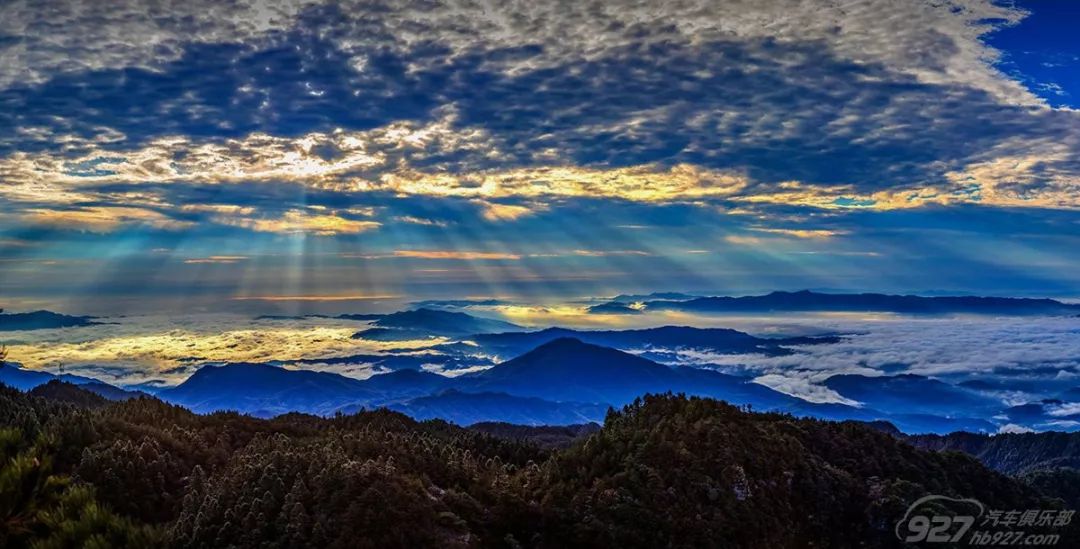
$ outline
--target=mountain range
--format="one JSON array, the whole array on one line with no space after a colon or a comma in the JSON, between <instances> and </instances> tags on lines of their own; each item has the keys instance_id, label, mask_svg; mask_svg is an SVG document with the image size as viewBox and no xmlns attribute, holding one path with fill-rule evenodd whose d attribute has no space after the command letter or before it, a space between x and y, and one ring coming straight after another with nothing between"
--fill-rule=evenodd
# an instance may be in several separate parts
<instances>
[{"instance_id":1,"label":"mountain range","mask_svg":"<svg viewBox=\"0 0 1080 549\"><path fill-rule=\"evenodd\" d=\"M632 312L659 310L674 310L705 313L833 312L874 312L912 314L984 314L1007 315L1080 315L1080 304L1070 304L1051 299L1013 298L974 296L937 296L893 295L873 293L849 294L822 293L804 290L795 292L778 291L763 295L734 297L726 296L685 299L658 299L641 302ZM617 312L620 308L613 306L606 309L603 304L598 306L602 312ZM625 306L624 302L615 301L615 305Z\"/></svg>"},{"instance_id":2,"label":"mountain range","mask_svg":"<svg viewBox=\"0 0 1080 549\"><path fill-rule=\"evenodd\" d=\"M504 321L482 318L463 313L426 308L413 309L381 316L370 324L374 327L356 333L353 338L386 341L420 340L436 337L458 338L474 334L523 330L520 326Z\"/></svg>"},{"instance_id":3,"label":"mountain range","mask_svg":"<svg viewBox=\"0 0 1080 549\"><path fill-rule=\"evenodd\" d=\"M888 420L906 432L994 431L994 424L977 418L949 415L907 406L904 402L876 402L893 407L854 406L809 402L777 391L744 378L701 368L663 365L635 355L569 338L560 338L483 371L451 377L417 370L400 370L360 380L333 373L283 368L268 364L236 363L204 366L183 383L157 393L158 398L203 413L230 409L261 417L270 417L296 411L321 415L387 407L421 419L442 418L464 425L490 420L531 425L553 425L602 421L608 408L629 404L644 394L668 392L715 398L756 410L775 411L834 420ZM35 372L38 384L48 381L50 374ZM86 383L86 379L75 379L76 384Z\"/></svg>"},{"instance_id":4,"label":"mountain range","mask_svg":"<svg viewBox=\"0 0 1080 549\"><path fill-rule=\"evenodd\" d=\"M669 366L650 360L656 349L702 348L715 352L785 354L784 345L821 342L821 338L764 339L733 330L664 327L621 331L584 331L555 328L540 331L469 335L460 343L441 344L421 354L377 354L268 363L206 364L178 386L154 391L163 399L202 413L230 409L266 418L294 411L323 415L386 407L422 418L440 417L463 424L494 420L540 426L603 420L607 408L622 406L647 393L669 392L720 399L741 406L835 420L888 420L906 433L995 432L999 427L991 418L1002 417L1018 425L1039 429L1064 428L1069 402L1049 401L1006 407L995 392L914 375L880 376L836 375L821 383L854 405L810 402L753 382L751 378L727 374L703 367ZM0 368L0 381L25 391L54 379L72 382L111 399L124 398L124 391L88 377L28 370L10 364ZM462 321L470 329L492 326L489 321L446 311L416 311L398 317L379 329L411 331L420 327L448 330L446 321ZM364 380L302 368L316 364L355 363L375 364L388 372ZM453 377L425 371L433 365L449 373L478 365L487 369ZM465 351L489 356L466 358ZM613 348L637 349L636 355ZM494 362L490 357L514 357Z\"/></svg>"},{"instance_id":5,"label":"mountain range","mask_svg":"<svg viewBox=\"0 0 1080 549\"><path fill-rule=\"evenodd\" d=\"M476 346L473 351L480 350L485 353L507 358L517 356L546 343L563 338L573 338L590 344L627 350L660 349L664 350L693 349L722 354L758 353L772 355L789 354L784 346L829 343L839 341L835 336L779 338L761 338L736 330L721 328L698 328L682 326L665 326L655 328L622 330L578 330L555 327L537 331L478 334L468 337L468 341Z\"/></svg>"},{"instance_id":6,"label":"mountain range","mask_svg":"<svg viewBox=\"0 0 1080 549\"><path fill-rule=\"evenodd\" d=\"M1080 423L1080 400L1061 388L1062 399L1005 406L1000 387L970 382L955 384L928 377L908 374L889 376L835 375L819 383L844 399L841 403L812 403L754 382L751 378L715 371L708 365L676 366L679 352L689 349L719 354L787 355L792 346L838 342L841 336L762 338L731 329L677 326L624 330L575 330L555 327L531 332L513 324L458 312L423 308L375 316L370 328L354 336L389 341L442 337L452 339L418 351L410 347L341 357L204 365L179 386L163 389L137 387L200 413L231 409L265 418L295 411L323 415L386 407L421 418L439 417L464 424L494 420L540 426L603 420L607 408L622 406L645 394L670 392L721 399L740 406L836 420L889 421L906 433L995 432L1004 422L1035 429L1068 429ZM28 391L53 379L68 381L113 400L136 395L87 377L23 369L11 364L0 368L0 382ZM363 380L309 369L355 363L383 373ZM1018 300L1042 303L1050 300Z\"/></svg>"},{"instance_id":7,"label":"mountain range","mask_svg":"<svg viewBox=\"0 0 1080 549\"><path fill-rule=\"evenodd\" d=\"M901 437L905 441L921 449L937 451L959 451L974 456L989 467L1004 473L1012 475L1066 467L1080 470L1080 433L1051 432L1037 433L1009 433L992 435L959 432L942 435L927 434Z\"/></svg>"},{"instance_id":8,"label":"mountain range","mask_svg":"<svg viewBox=\"0 0 1080 549\"><path fill-rule=\"evenodd\" d=\"M933 415L986 417L1002 410L1002 400L987 396L983 393L956 386L928 377L911 374L889 376L837 375L827 378L822 384L844 397L859 402L868 407L884 410L904 410L910 414L929 414Z\"/></svg>"},{"instance_id":9,"label":"mountain range","mask_svg":"<svg viewBox=\"0 0 1080 549\"><path fill-rule=\"evenodd\" d=\"M535 426L551 426L584 424L601 421L609 407L602 404L567 402L554 402L540 398L516 396L501 392L465 393L454 388L439 393L389 405L389 409L401 412L417 420L441 419L464 426L487 422L499 422ZM348 413L353 410L346 408L341 412Z\"/></svg>"},{"instance_id":10,"label":"mountain range","mask_svg":"<svg viewBox=\"0 0 1080 549\"><path fill-rule=\"evenodd\" d=\"M23 369L11 363L0 363L0 382L20 390L27 391L56 379L78 385L101 383L98 380L81 376L69 374L54 374L44 371Z\"/></svg>"},{"instance_id":11,"label":"mountain range","mask_svg":"<svg viewBox=\"0 0 1080 549\"><path fill-rule=\"evenodd\" d=\"M3 313L0 308L0 331L11 331L34 330L89 326L96 324L94 317L84 316L72 316L43 310L21 313Z\"/></svg>"},{"instance_id":12,"label":"mountain range","mask_svg":"<svg viewBox=\"0 0 1080 549\"><path fill-rule=\"evenodd\" d=\"M262 417L269 417L293 411L326 414L354 402L378 400L379 394L366 388L364 382L337 374L305 370L291 370L266 364L246 363L233 363L220 366L204 366L178 386L161 391L157 395L160 399L178 404L200 413L222 410L234 410Z\"/></svg>"}]
</instances>

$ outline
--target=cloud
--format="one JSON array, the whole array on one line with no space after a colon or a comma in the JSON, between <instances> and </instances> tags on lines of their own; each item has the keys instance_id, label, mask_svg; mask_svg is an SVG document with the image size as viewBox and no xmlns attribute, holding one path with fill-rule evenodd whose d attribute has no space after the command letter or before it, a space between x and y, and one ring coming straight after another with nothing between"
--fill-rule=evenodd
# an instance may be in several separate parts
<instances>
[{"instance_id":1,"label":"cloud","mask_svg":"<svg viewBox=\"0 0 1080 549\"><path fill-rule=\"evenodd\" d=\"M404 223L444 228L448 226L449 223L442 221L430 219L411 216L395 216L393 220Z\"/></svg>"},{"instance_id":2,"label":"cloud","mask_svg":"<svg viewBox=\"0 0 1080 549\"><path fill-rule=\"evenodd\" d=\"M257 212L254 207L229 204L185 204L178 209L182 212L213 213L218 215L241 216L249 216Z\"/></svg>"},{"instance_id":3,"label":"cloud","mask_svg":"<svg viewBox=\"0 0 1080 549\"><path fill-rule=\"evenodd\" d=\"M677 351L677 363L705 365L744 375L753 375L769 386L810 400L832 402L836 400L820 400L829 393L820 390L821 381L838 374L889 375L905 373L942 378L954 381L1002 379L1007 385L1018 386L1016 380L1043 380L1029 388L1028 399L1056 397L1062 386L1055 378L1063 372L1080 371L1080 340L1076 339L1072 318L1046 317L1015 319L980 317L961 317L920 319L871 315L824 315L801 318L791 316L776 320L785 333L799 333L797 326L846 335L839 343L794 347L795 354L774 357L759 355L720 355L691 351ZM756 333L779 329L767 322L725 316L723 325Z\"/></svg>"},{"instance_id":4,"label":"cloud","mask_svg":"<svg viewBox=\"0 0 1080 549\"><path fill-rule=\"evenodd\" d=\"M107 323L83 329L76 334L63 330L42 330L26 335L9 345L11 356L26 367L53 370L61 363L69 373L84 372L110 383L129 384L161 379L168 384L179 383L203 362L226 361L243 361L258 362L332 357L379 353L393 347L406 348L413 346L408 342L382 343L351 339L357 324L344 325L336 321L315 318L287 321L259 321L227 315L199 315L195 316L142 316L109 318ZM358 377L367 377L371 372L352 372Z\"/></svg>"},{"instance_id":5,"label":"cloud","mask_svg":"<svg viewBox=\"0 0 1080 549\"><path fill-rule=\"evenodd\" d=\"M520 254L497 252L450 250L396 250L390 255L393 257L419 259L448 260L518 260L522 257Z\"/></svg>"},{"instance_id":6,"label":"cloud","mask_svg":"<svg viewBox=\"0 0 1080 549\"><path fill-rule=\"evenodd\" d=\"M975 161L958 170L947 173L946 178L956 186L970 188L978 201L991 204L1015 206L1038 206L1054 208L1077 208L1076 199L1080 190L1080 161L1076 161L1076 152L1080 147L1080 140L1075 137L1068 142L1030 143L1025 146L999 147L1007 151L1000 154L988 153L988 159ZM1008 149L1026 151L1018 154Z\"/></svg>"},{"instance_id":7,"label":"cloud","mask_svg":"<svg viewBox=\"0 0 1080 549\"><path fill-rule=\"evenodd\" d=\"M502 204L479 200L473 202L481 206L483 217L490 221L512 221L527 215L533 214L534 210L527 207L518 205Z\"/></svg>"},{"instance_id":8,"label":"cloud","mask_svg":"<svg viewBox=\"0 0 1080 549\"><path fill-rule=\"evenodd\" d=\"M811 402L843 404L853 406L862 406L859 402L846 398L825 386L816 384L807 378L774 374L767 374L754 378L754 382L789 395L797 396Z\"/></svg>"},{"instance_id":9,"label":"cloud","mask_svg":"<svg viewBox=\"0 0 1080 549\"><path fill-rule=\"evenodd\" d=\"M19 41L7 46L4 63L0 65L0 86L37 84L59 75L119 67L154 67L182 55L185 45L195 42L211 43L244 42L291 23L306 2L263 0L225 4L199 0L177 3L157 4L134 0L111 2L108 10L101 10L95 3L61 0L38 2L16 0L5 5L5 16L0 24L0 35L21 37Z\"/></svg>"},{"instance_id":10,"label":"cloud","mask_svg":"<svg viewBox=\"0 0 1080 549\"><path fill-rule=\"evenodd\" d=\"M514 1L480 8L470 2L323 2L258 0L161 6L130 0L104 10L91 1L47 1L41 5L15 0L0 25L0 81L0 230L62 253L112 252L107 239L145 237L188 247L184 256L206 257L227 240L230 252L256 254L284 234L325 235L288 251L300 255L325 254L339 280L394 279L395 292L407 293L453 282L439 291L490 291L584 293L622 289L705 289L803 285L920 290L930 286L1074 293L1075 248L1070 231L1079 202L1080 113L1051 108L996 66L1001 54L985 43L994 30L1021 22L1023 11L988 0L835 2L690 0L674 3L587 0L572 5ZM424 273L423 284L411 281L408 262L344 262L338 252L381 258L405 248L506 254L522 258L515 266L492 263L476 275ZM120 257L101 277L166 280L150 263ZM19 286L42 297L68 285L34 278ZM649 259L612 254L622 249L652 254ZM580 248L606 260L577 259ZM598 267L586 273L567 266L587 263Z\"/></svg>"},{"instance_id":11,"label":"cloud","mask_svg":"<svg viewBox=\"0 0 1080 549\"><path fill-rule=\"evenodd\" d=\"M41 82L58 74L107 68L139 67L161 69L161 65L182 56L185 43L274 43L274 32L305 25L308 19L329 20L339 49L351 55L350 65L359 72L376 65L373 44L404 54L437 43L441 48L425 64L484 53L512 52L492 59L490 64L507 73L564 65L569 59L590 60L642 41L708 42L718 40L772 38L780 42L819 42L860 63L883 63L928 83L961 84L982 88L1012 102L1036 102L1032 95L991 66L998 53L979 41L982 35L1021 19L1025 12L983 0L970 0L943 5L927 2L802 3L779 0L717 3L702 0L662 5L591 1L562 6L513 1L476 10L468 2L334 2L322 7L307 1L263 0L228 4L196 1L174 6L151 6L139 1L120 2L104 13L88 2L54 1L46 5L18 2L8 8L2 29L6 35L24 37L0 72L0 84Z\"/></svg>"},{"instance_id":12,"label":"cloud","mask_svg":"<svg viewBox=\"0 0 1080 549\"><path fill-rule=\"evenodd\" d=\"M784 356L715 354L687 349L667 349L671 364L700 366L752 377L758 383L816 402L854 403L822 385L825 380L836 374L887 375L906 373L930 376L954 383L979 379L1009 389L1008 394L990 391L1012 405L1056 396L1080 374L1080 342L1076 339L1074 319L1049 317L1017 318L966 317L916 318L873 315L788 315L773 318L645 313L641 315L590 315L581 304L540 306L489 298L476 302L455 302L447 305L466 306L522 325L540 327L559 325L606 329L620 329L666 325L727 326L759 335L841 333L845 336L837 343L790 347L793 353ZM81 365L114 366L122 369L107 381L130 383L160 376L175 381L191 372L162 373L166 370L204 360L285 360L347 356L385 351L398 343L378 344L351 339L357 323L321 318L280 321L259 321L228 315L106 318L109 323L74 331L50 330L26 334L9 344L13 358L32 367L49 367L59 361L70 367ZM294 302L370 302L399 299L397 295L354 294L314 295L237 295L237 301ZM1062 418L1076 414L1075 403L1048 407L1050 415ZM366 372L351 372L362 377Z\"/></svg>"},{"instance_id":13,"label":"cloud","mask_svg":"<svg viewBox=\"0 0 1080 549\"><path fill-rule=\"evenodd\" d=\"M235 301L255 301L278 302L323 302L356 301L388 300L403 297L399 295L361 294L348 294L344 295L276 295L236 296L229 299Z\"/></svg>"},{"instance_id":14,"label":"cloud","mask_svg":"<svg viewBox=\"0 0 1080 549\"><path fill-rule=\"evenodd\" d=\"M1080 403L1063 403L1061 404L1050 405L1046 406L1047 412L1050 416L1059 417L1074 416L1080 414Z\"/></svg>"},{"instance_id":15,"label":"cloud","mask_svg":"<svg viewBox=\"0 0 1080 549\"><path fill-rule=\"evenodd\" d=\"M174 230L190 227L190 223L173 219L157 211L129 207L109 206L107 207L91 207L68 209L31 208L23 212L22 221L32 225L45 225L84 230L92 232L105 233L113 231L125 224L143 225L161 229Z\"/></svg>"},{"instance_id":16,"label":"cloud","mask_svg":"<svg viewBox=\"0 0 1080 549\"><path fill-rule=\"evenodd\" d=\"M794 229L756 227L752 230L804 239L828 239L845 233L841 231L822 229Z\"/></svg>"},{"instance_id":17,"label":"cloud","mask_svg":"<svg viewBox=\"0 0 1080 549\"><path fill-rule=\"evenodd\" d=\"M1030 433L1035 432L1034 429L1010 423L1001 426L998 430L998 434L1015 434Z\"/></svg>"},{"instance_id":18,"label":"cloud","mask_svg":"<svg viewBox=\"0 0 1080 549\"><path fill-rule=\"evenodd\" d=\"M212 218L215 222L225 225L232 225L247 228L255 231L285 234L308 233L323 236L329 236L343 234L356 234L377 229L382 225L378 222L367 220L355 220L346 218L333 214L314 214L304 210L293 209L284 212L280 217L270 218L236 217L220 216Z\"/></svg>"},{"instance_id":19,"label":"cloud","mask_svg":"<svg viewBox=\"0 0 1080 549\"><path fill-rule=\"evenodd\" d=\"M226 225L267 232L320 232L301 221L265 222L297 215L298 197L314 193L338 202L441 199L445 208L470 201L490 224L517 221L585 200L779 209L792 206L841 212L886 211L972 204L1003 207L1078 208L1076 149L1080 146L1079 113L1053 109L993 66L1000 54L983 43L987 33L1023 20L1024 11L987 1L822 3L777 0L721 3L700 0L664 5L593 1L560 7L513 2L478 10L467 2L318 2L274 0L213 5L198 1L167 9L129 0L102 14L88 2L53 2L47 10L16 2L0 27L0 35L17 36L0 70L0 156L1 197L14 211L45 207L146 207L187 221L218 212ZM183 199L207 192L247 194L252 202L198 208ZM796 238L825 238L827 228L775 229ZM342 223L324 234L355 234L374 226ZM283 202L274 200L290 185L303 190Z\"/></svg>"},{"instance_id":20,"label":"cloud","mask_svg":"<svg viewBox=\"0 0 1080 549\"><path fill-rule=\"evenodd\" d=\"M573 255L585 257L599 257L622 256L649 256L653 254L640 250L591 250L579 249L572 251Z\"/></svg>"},{"instance_id":21,"label":"cloud","mask_svg":"<svg viewBox=\"0 0 1080 549\"><path fill-rule=\"evenodd\" d=\"M724 237L724 241L733 244L743 246L762 246L766 241L761 238L752 236L736 235L729 235Z\"/></svg>"},{"instance_id":22,"label":"cloud","mask_svg":"<svg viewBox=\"0 0 1080 549\"><path fill-rule=\"evenodd\" d=\"M242 261L246 261L249 258L245 256L233 256L220 255L201 258L191 258L183 260L185 264L234 264Z\"/></svg>"}]
</instances>

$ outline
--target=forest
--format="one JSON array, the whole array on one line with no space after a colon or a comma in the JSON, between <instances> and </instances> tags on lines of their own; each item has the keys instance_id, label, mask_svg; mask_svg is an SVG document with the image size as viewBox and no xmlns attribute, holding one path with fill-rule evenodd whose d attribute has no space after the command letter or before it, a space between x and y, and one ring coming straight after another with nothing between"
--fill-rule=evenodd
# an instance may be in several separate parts
<instances>
[{"instance_id":1,"label":"forest","mask_svg":"<svg viewBox=\"0 0 1080 549\"><path fill-rule=\"evenodd\" d=\"M27 393L0 386L0 547L657 547L898 547L893 527L911 502L927 493L971 497L994 509L1063 508L1065 501L1044 495L1038 487L1057 483L1042 476L1028 482L991 471L967 454L921 450L865 424L756 413L714 400L667 394L646 396L619 410L610 410L602 428L559 429L490 425L469 429L436 420L419 422L387 409L324 418L293 413L266 420L224 411L203 416L147 396L115 402L58 380Z\"/></svg>"}]
</instances>

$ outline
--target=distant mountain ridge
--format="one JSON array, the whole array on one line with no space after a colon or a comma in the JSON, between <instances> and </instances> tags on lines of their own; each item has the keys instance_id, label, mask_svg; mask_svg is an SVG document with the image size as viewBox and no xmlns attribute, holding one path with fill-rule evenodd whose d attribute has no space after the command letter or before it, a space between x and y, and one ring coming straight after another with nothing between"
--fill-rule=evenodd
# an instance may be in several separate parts
<instances>
[{"instance_id":1,"label":"distant mountain ridge","mask_svg":"<svg viewBox=\"0 0 1080 549\"><path fill-rule=\"evenodd\" d=\"M306 370L289 370L275 366L253 363L234 363L220 366L203 366L179 386L161 391L156 396L166 401L181 405L200 413L222 410L235 410L259 416L272 416L294 411L325 414L346 405L379 396L374 392L367 390L362 381L336 374Z\"/></svg>"},{"instance_id":2,"label":"distant mountain ridge","mask_svg":"<svg viewBox=\"0 0 1080 549\"><path fill-rule=\"evenodd\" d=\"M0 364L0 382L11 387L24 391L31 392L45 385L59 383L76 386L86 391L94 393L107 400L113 401L130 399L149 395L141 391L126 390L100 381L93 378L69 374L53 374L45 371L24 369L11 363Z\"/></svg>"},{"instance_id":3,"label":"distant mountain ridge","mask_svg":"<svg viewBox=\"0 0 1080 549\"><path fill-rule=\"evenodd\" d=\"M573 338L590 344L621 349L643 349L651 347L669 350L684 348L691 348L726 354L758 353L769 354L788 354L783 346L836 342L840 338L832 337L760 338L737 330L722 328L698 328L683 326L662 326L664 327L626 330L579 330L555 327L537 331L510 332L493 334L477 334L467 338L486 352L503 357L517 356L546 343L564 338Z\"/></svg>"},{"instance_id":4,"label":"distant mountain ridge","mask_svg":"<svg viewBox=\"0 0 1080 549\"><path fill-rule=\"evenodd\" d=\"M265 364L234 363L222 366L204 366L179 386L158 392L158 397L200 412L230 409L266 416L295 410L325 415L339 410L396 406L404 411L434 408L440 402L414 400L438 395L449 389L458 391L453 395L460 403L471 399L470 407L490 406L496 393L519 398L540 399L561 406L561 410L549 409L542 416L575 415L573 423L601 420L607 406L625 404L644 394L669 391L721 398L734 403L774 409L784 407L797 408L807 403L738 377L695 368L671 368L628 353L564 338L543 345L519 357L483 371L452 378L425 372L405 370L359 380L332 373L286 369ZM587 414L571 412L581 404L594 405ZM475 421L503 420L496 416L482 414ZM535 424L542 421L526 421L518 416L514 421ZM531 402L529 406L540 410L539 403ZM465 422L461 413L453 416Z\"/></svg>"},{"instance_id":5,"label":"distant mountain ridge","mask_svg":"<svg viewBox=\"0 0 1080 549\"><path fill-rule=\"evenodd\" d=\"M843 374L827 378L822 384L844 397L880 410L894 412L898 410L913 414L975 415L980 416L992 415L1004 406L1001 401L978 392L920 375L906 374L891 376L870 376Z\"/></svg>"},{"instance_id":6,"label":"distant mountain ridge","mask_svg":"<svg viewBox=\"0 0 1080 549\"><path fill-rule=\"evenodd\" d=\"M645 310L674 310L700 312L734 313L755 312L885 312L915 314L940 314L955 313L1016 315L1059 314L1080 314L1080 304L1071 304L1045 298L1017 298L966 296L937 296L897 295L874 293L845 294L816 292L804 290L795 292L778 291L763 295L736 297L723 296L698 298L683 300L652 300L642 303Z\"/></svg>"},{"instance_id":7,"label":"distant mountain ridge","mask_svg":"<svg viewBox=\"0 0 1080 549\"><path fill-rule=\"evenodd\" d=\"M908 432L949 432L957 430L995 430L995 425L976 419L879 410L842 405L813 403L777 391L746 378L694 367L669 367L632 354L563 337L483 371L452 377L414 370L402 370L358 380L333 373L286 369L266 364L240 363L203 367L181 385L158 392L161 399L203 413L232 409L265 418L295 411L321 415L387 407L424 419L439 417L465 425L478 422L499 421L533 425L602 422L608 406L623 406L646 394L675 393L713 398L763 411L774 411L837 420L888 420Z\"/></svg>"},{"instance_id":8,"label":"distant mountain ridge","mask_svg":"<svg viewBox=\"0 0 1080 549\"><path fill-rule=\"evenodd\" d=\"M487 370L462 376L457 384L474 391L496 391L557 401L566 400L603 403L621 406L644 394L672 391L723 399L734 403L765 407L791 404L797 400L741 378L707 370L685 367L668 367L622 351L587 343L571 338L561 338L543 344L525 354Z\"/></svg>"},{"instance_id":9,"label":"distant mountain ridge","mask_svg":"<svg viewBox=\"0 0 1080 549\"><path fill-rule=\"evenodd\" d=\"M57 328L90 326L98 323L94 321L94 317L86 316L72 316L43 310L21 313L3 313L0 308L0 331L13 331L30 330L53 329Z\"/></svg>"},{"instance_id":10,"label":"distant mountain ridge","mask_svg":"<svg viewBox=\"0 0 1080 549\"><path fill-rule=\"evenodd\" d=\"M1080 433L1049 432L1033 433L1011 433L991 435L958 432L945 435L902 435L902 439L921 449L937 451L958 451L974 456L989 467L1004 473L1013 475L1065 467L1080 469Z\"/></svg>"},{"instance_id":11,"label":"distant mountain ridge","mask_svg":"<svg viewBox=\"0 0 1080 549\"><path fill-rule=\"evenodd\" d=\"M465 313L425 308L420 308L385 315L371 322L373 327L355 334L353 338L386 341L425 339L432 337L447 337L451 338L467 336L472 334L514 331L523 329L519 326L503 321L478 317Z\"/></svg>"},{"instance_id":12,"label":"distant mountain ridge","mask_svg":"<svg viewBox=\"0 0 1080 549\"><path fill-rule=\"evenodd\" d=\"M102 383L96 379L70 374L54 374L46 371L25 369L10 363L0 364L0 382L20 390L27 391L56 379L78 385Z\"/></svg>"},{"instance_id":13,"label":"distant mountain ridge","mask_svg":"<svg viewBox=\"0 0 1080 549\"><path fill-rule=\"evenodd\" d=\"M568 402L555 402L533 397L525 397L496 392L466 393L453 388L443 392L387 406L392 410L402 412L419 421L431 419L442 419L462 426L495 421L529 426L570 425L595 422L606 414L608 406L603 404Z\"/></svg>"}]
</instances>

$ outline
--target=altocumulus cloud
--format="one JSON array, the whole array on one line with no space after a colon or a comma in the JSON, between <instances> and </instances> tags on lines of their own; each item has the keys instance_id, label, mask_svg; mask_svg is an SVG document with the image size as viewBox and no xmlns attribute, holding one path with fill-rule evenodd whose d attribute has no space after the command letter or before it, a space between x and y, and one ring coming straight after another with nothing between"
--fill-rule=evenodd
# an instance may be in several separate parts
<instances>
[{"instance_id":1,"label":"altocumulus cloud","mask_svg":"<svg viewBox=\"0 0 1080 549\"><path fill-rule=\"evenodd\" d=\"M5 181L0 200L20 223L60 225L103 231L112 223L179 231L201 221L255 231L336 235L370 231L414 216L393 205L393 197L431 198L477 211L477 223L512 223L580 199L728 207L887 210L973 203L1000 207L1077 208L1080 112L1053 108L993 66L999 54L982 41L994 29L1022 22L1024 12L987 1L830 3L797 1L640 3L606 2L507 2L479 11L466 2L187 2L168 5L127 1L102 11L89 2L58 1L50 3L15 2L6 7L0 34L10 36L0 68L0 176ZM298 201L307 196L346 207L388 206L374 219L337 211L313 212ZM205 192L227 199L218 212L182 210Z\"/></svg>"}]
</instances>

